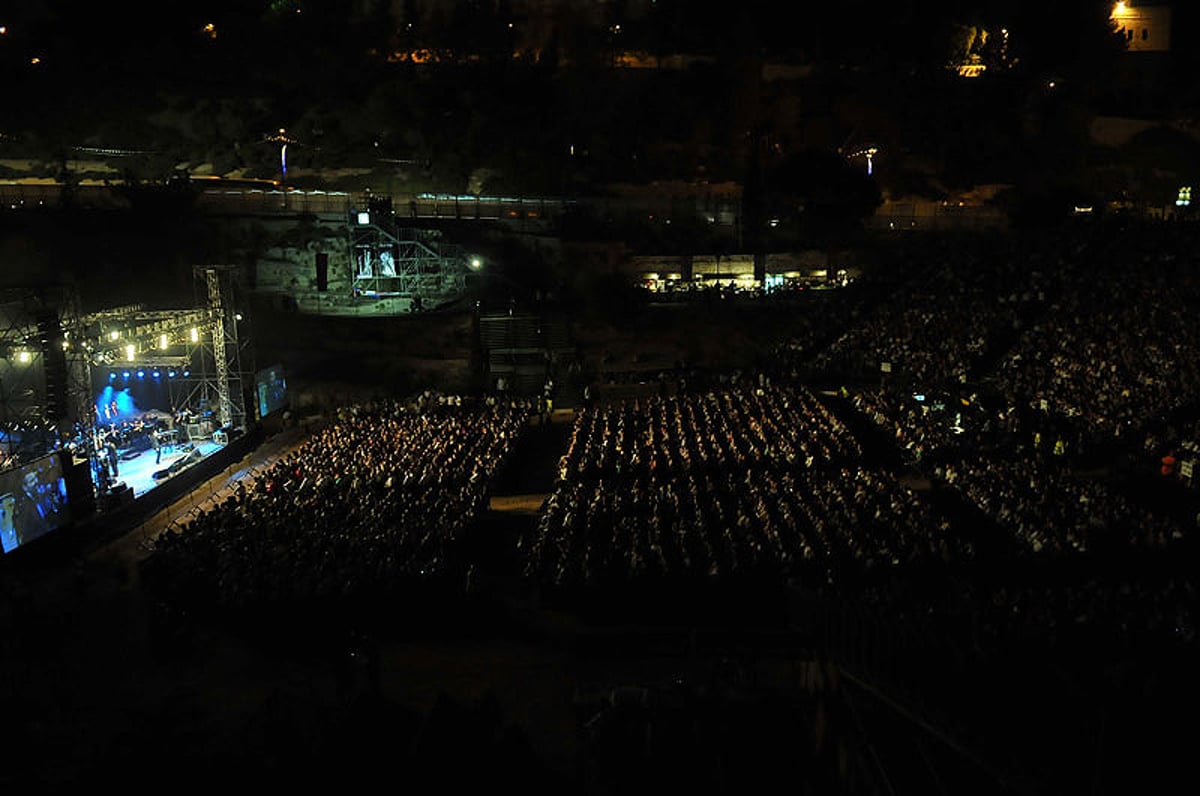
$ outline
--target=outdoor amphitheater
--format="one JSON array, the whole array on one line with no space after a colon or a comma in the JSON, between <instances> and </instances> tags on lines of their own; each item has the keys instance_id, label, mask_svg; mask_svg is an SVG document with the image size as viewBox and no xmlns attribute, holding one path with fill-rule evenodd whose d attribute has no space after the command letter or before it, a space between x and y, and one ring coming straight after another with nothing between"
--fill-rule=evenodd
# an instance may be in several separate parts
<instances>
[{"instance_id":1,"label":"outdoor amphitheater","mask_svg":"<svg viewBox=\"0 0 1200 796\"><path fill-rule=\"evenodd\" d=\"M1108 792L1174 775L1184 739L1169 729L1194 698L1197 499L1191 473L1200 437L1200 335L1189 319L1198 299L1195 225L1130 222L1073 227L1068 234L905 238L883 266L826 288L717 288L604 316L565 313L548 304L405 318L405 325L471 329L464 356L479 377L393 392L365 377L344 393L298 377L258 413L249 401L222 424L220 381L211 400L218 421L203 434L236 428L243 445L148 510L117 509L61 534L81 543L60 562L47 555L5 560L9 697L31 714L56 679L61 709L24 738L22 777L48 777L59 752L71 758L62 781L112 769L131 755L117 744L144 747L156 772L215 759L258 782L328 781L407 768L422 783L462 786L522 781L528 789L635 793L668 786L761 787L786 776L804 792L907 793L939 783L946 793ZM79 750L72 722L86 714L95 724L90 748ZM151 719L120 721L99 741L100 727L134 704ZM174 701L193 729L171 724L164 702ZM283 389L278 376L231 393ZM95 693L106 681L129 702Z\"/></svg>"}]
</instances>

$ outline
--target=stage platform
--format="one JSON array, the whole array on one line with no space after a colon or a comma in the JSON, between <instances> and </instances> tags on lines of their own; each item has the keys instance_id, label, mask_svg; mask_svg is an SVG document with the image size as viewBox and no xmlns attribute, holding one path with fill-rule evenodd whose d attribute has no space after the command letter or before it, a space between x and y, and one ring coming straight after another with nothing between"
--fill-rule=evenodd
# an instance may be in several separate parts
<instances>
[{"instance_id":1,"label":"stage platform","mask_svg":"<svg viewBox=\"0 0 1200 796\"><path fill-rule=\"evenodd\" d=\"M165 446L161 449L161 459L156 461L156 453L153 449L123 452L120 457L117 481L122 482L131 490L135 499L174 478L191 466L219 451L226 446L210 440L202 440L187 445Z\"/></svg>"}]
</instances>

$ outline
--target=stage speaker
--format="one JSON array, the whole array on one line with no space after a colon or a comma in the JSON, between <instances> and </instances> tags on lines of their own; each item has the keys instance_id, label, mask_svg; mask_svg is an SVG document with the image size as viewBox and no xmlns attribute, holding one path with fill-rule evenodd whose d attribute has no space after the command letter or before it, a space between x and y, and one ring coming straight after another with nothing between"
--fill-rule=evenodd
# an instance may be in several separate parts
<instances>
[{"instance_id":1,"label":"stage speaker","mask_svg":"<svg viewBox=\"0 0 1200 796\"><path fill-rule=\"evenodd\" d=\"M328 253L321 252L316 254L316 272L317 290L320 292L326 292L328 288Z\"/></svg>"},{"instance_id":2,"label":"stage speaker","mask_svg":"<svg viewBox=\"0 0 1200 796\"><path fill-rule=\"evenodd\" d=\"M103 511L110 511L126 505L132 504L135 500L135 496L133 490L129 488L125 482L118 482L106 493L101 495L99 499L99 508Z\"/></svg>"},{"instance_id":3,"label":"stage speaker","mask_svg":"<svg viewBox=\"0 0 1200 796\"><path fill-rule=\"evenodd\" d=\"M96 501L95 490L91 476L91 464L86 458L76 463L70 455L63 455L61 459L64 478L67 489L68 503L73 517L78 519L92 515L96 508Z\"/></svg>"},{"instance_id":4,"label":"stage speaker","mask_svg":"<svg viewBox=\"0 0 1200 796\"><path fill-rule=\"evenodd\" d=\"M39 344L42 356L46 395L46 416L57 422L69 417L70 405L68 394L68 373L65 352L63 346L65 336L56 311L47 308L39 311L36 320L37 324Z\"/></svg>"}]
</instances>

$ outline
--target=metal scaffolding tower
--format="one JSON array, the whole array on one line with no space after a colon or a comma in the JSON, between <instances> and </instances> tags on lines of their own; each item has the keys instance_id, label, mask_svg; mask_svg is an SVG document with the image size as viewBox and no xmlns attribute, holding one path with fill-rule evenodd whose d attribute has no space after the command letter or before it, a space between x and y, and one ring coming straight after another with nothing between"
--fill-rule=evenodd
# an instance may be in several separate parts
<instances>
[{"instance_id":1,"label":"metal scaffolding tower","mask_svg":"<svg viewBox=\"0 0 1200 796\"><path fill-rule=\"evenodd\" d=\"M202 406L215 412L222 428L244 430L248 424L245 390L253 384L253 362L249 352L249 336L240 332L245 310L241 305L239 268L231 265L196 265L193 270L199 292L201 281L207 304L207 334L192 336L193 355L200 354L200 381L193 390L193 396L198 396Z\"/></svg>"},{"instance_id":2,"label":"metal scaffolding tower","mask_svg":"<svg viewBox=\"0 0 1200 796\"><path fill-rule=\"evenodd\" d=\"M27 288L11 288L0 292L0 452L9 456L36 457L66 445L90 441L94 422L90 399L90 353L79 312L78 296L73 288L63 285Z\"/></svg>"},{"instance_id":3,"label":"metal scaffolding tower","mask_svg":"<svg viewBox=\"0 0 1200 796\"><path fill-rule=\"evenodd\" d=\"M431 309L461 297L465 291L467 278L475 269L462 247L443 240L440 231L402 227L394 214L390 200L376 199L366 203L366 209L352 211L349 226L349 245L353 275L351 282L354 297L398 297L411 299L415 308Z\"/></svg>"}]
</instances>

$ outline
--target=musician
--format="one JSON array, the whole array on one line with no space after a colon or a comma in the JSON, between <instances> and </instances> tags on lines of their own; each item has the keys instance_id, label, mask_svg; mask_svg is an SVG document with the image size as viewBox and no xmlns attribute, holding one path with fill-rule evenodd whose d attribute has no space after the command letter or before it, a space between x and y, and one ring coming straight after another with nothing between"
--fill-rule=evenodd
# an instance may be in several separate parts
<instances>
[{"instance_id":1,"label":"musician","mask_svg":"<svg viewBox=\"0 0 1200 796\"><path fill-rule=\"evenodd\" d=\"M107 458L107 463L112 479L115 480L119 477L118 465L119 459L117 448L111 438L105 443L105 454Z\"/></svg>"},{"instance_id":2,"label":"musician","mask_svg":"<svg viewBox=\"0 0 1200 796\"><path fill-rule=\"evenodd\" d=\"M151 443L155 451L156 457L156 464L161 464L162 446L162 442L158 428L151 429L150 435Z\"/></svg>"}]
</instances>

